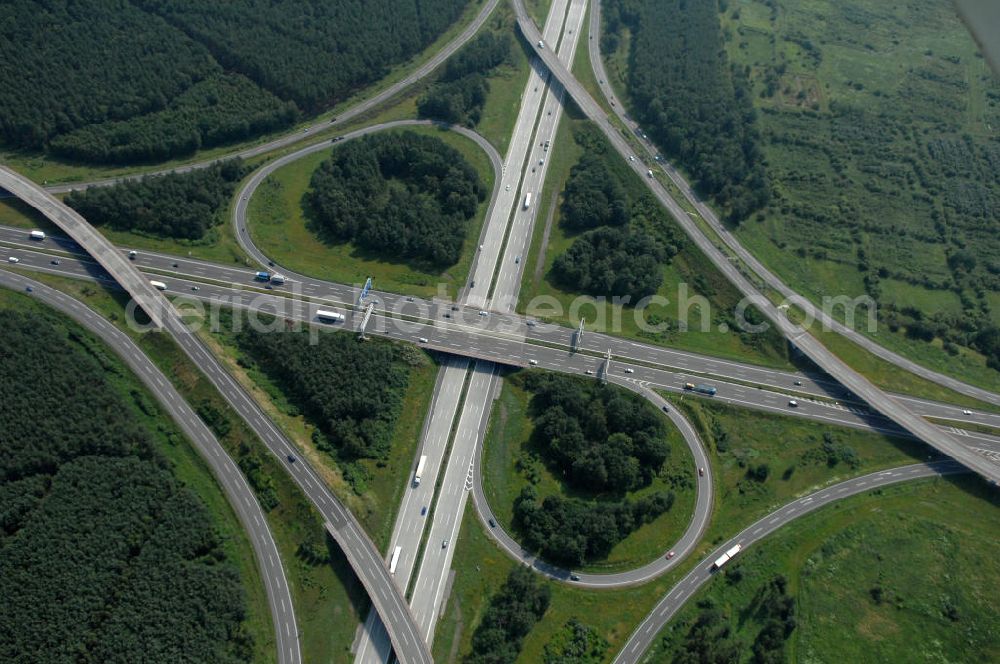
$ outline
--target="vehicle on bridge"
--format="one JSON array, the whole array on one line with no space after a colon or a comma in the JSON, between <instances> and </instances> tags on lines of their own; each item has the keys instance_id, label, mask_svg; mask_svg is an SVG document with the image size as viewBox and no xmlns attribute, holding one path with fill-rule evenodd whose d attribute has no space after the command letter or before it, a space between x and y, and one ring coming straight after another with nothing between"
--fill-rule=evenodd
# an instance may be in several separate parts
<instances>
[{"instance_id":1,"label":"vehicle on bridge","mask_svg":"<svg viewBox=\"0 0 1000 664\"><path fill-rule=\"evenodd\" d=\"M713 563L712 569L717 570L721 568L734 558L741 550L741 544L737 544L729 549Z\"/></svg>"},{"instance_id":2,"label":"vehicle on bridge","mask_svg":"<svg viewBox=\"0 0 1000 664\"><path fill-rule=\"evenodd\" d=\"M316 315L319 320L323 322L345 322L345 315L337 312L324 310L317 310Z\"/></svg>"}]
</instances>

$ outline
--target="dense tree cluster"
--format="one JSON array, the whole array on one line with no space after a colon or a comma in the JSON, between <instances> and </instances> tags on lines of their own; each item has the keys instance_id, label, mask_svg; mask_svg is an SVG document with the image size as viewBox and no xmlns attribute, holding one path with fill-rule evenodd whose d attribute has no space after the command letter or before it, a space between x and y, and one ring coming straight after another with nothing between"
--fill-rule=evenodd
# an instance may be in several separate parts
<instances>
[{"instance_id":1,"label":"dense tree cluster","mask_svg":"<svg viewBox=\"0 0 1000 664\"><path fill-rule=\"evenodd\" d=\"M522 535L525 546L538 553L547 560L573 567L589 561L606 558L614 546L639 527L652 521L672 507L675 497L673 492L665 491L656 492L632 501L625 499L618 501L593 501L550 495L539 501L535 486L529 485L522 490L514 505L515 523Z\"/></svg>"},{"instance_id":2,"label":"dense tree cluster","mask_svg":"<svg viewBox=\"0 0 1000 664\"><path fill-rule=\"evenodd\" d=\"M749 88L744 73L728 65L715 2L693 2L686 0L613 0L604 6L608 33L604 41L609 49L617 48L617 34L623 24L631 30L628 76L628 89L633 111L654 142L694 174L699 187L729 209L731 219L737 223L768 202L769 190Z\"/></svg>"},{"instance_id":3,"label":"dense tree cluster","mask_svg":"<svg viewBox=\"0 0 1000 664\"><path fill-rule=\"evenodd\" d=\"M368 136L341 146L314 173L305 203L313 228L330 242L350 242L383 256L420 262L438 267L450 266L458 261L469 221L474 217L479 203L485 199L487 191L475 169L456 150L437 138L406 131Z\"/></svg>"},{"instance_id":4,"label":"dense tree cluster","mask_svg":"<svg viewBox=\"0 0 1000 664\"><path fill-rule=\"evenodd\" d=\"M630 217L626 193L619 179L608 167L604 155L588 151L583 154L577 164L571 169L569 178L564 189L561 216L561 223L568 229L574 231L584 231L603 226L622 226L628 222Z\"/></svg>"},{"instance_id":5,"label":"dense tree cluster","mask_svg":"<svg viewBox=\"0 0 1000 664\"><path fill-rule=\"evenodd\" d=\"M386 458L409 378L408 369L398 357L396 347L386 343L358 343L353 335L323 333L313 340L308 330L256 331L248 326L237 335L238 347L260 367L298 409L319 428L326 442L332 445L343 459Z\"/></svg>"},{"instance_id":6,"label":"dense tree cluster","mask_svg":"<svg viewBox=\"0 0 1000 664\"><path fill-rule=\"evenodd\" d=\"M671 256L653 237L643 232L613 227L601 227L583 234L577 238L568 250L555 259L552 269L553 277L560 286L578 292L594 295L629 297L633 304L658 290L663 280L662 263Z\"/></svg>"},{"instance_id":7,"label":"dense tree cluster","mask_svg":"<svg viewBox=\"0 0 1000 664\"><path fill-rule=\"evenodd\" d=\"M666 439L666 428L659 413L648 402L617 388L590 381L583 381L552 373L528 373L524 381L526 386L533 394L531 403L534 426L533 437L550 465L575 488L589 491L623 493L648 484L658 474L670 452Z\"/></svg>"},{"instance_id":8,"label":"dense tree cluster","mask_svg":"<svg viewBox=\"0 0 1000 664\"><path fill-rule=\"evenodd\" d=\"M441 76L421 97L417 103L419 114L423 117L441 120L454 124L474 126L478 123L489 89L488 74L495 68L510 59L512 50L510 37L505 33L500 34L486 32L464 48L453 58L449 59Z\"/></svg>"},{"instance_id":9,"label":"dense tree cluster","mask_svg":"<svg viewBox=\"0 0 1000 664\"><path fill-rule=\"evenodd\" d=\"M156 410L140 392L125 393L108 374L118 370L104 348L54 315L0 310L0 324L4 328L5 350L0 357L0 537L0 660L14 662L176 662L182 652L185 659L230 663L252 659L252 641L243 628L245 601L236 568L227 561L218 535L202 503L174 477L153 446L151 434L138 420L139 412Z\"/></svg>"},{"instance_id":10,"label":"dense tree cluster","mask_svg":"<svg viewBox=\"0 0 1000 664\"><path fill-rule=\"evenodd\" d=\"M574 131L574 139L583 149L583 155L572 169L563 194L560 223L570 232L581 232L567 251L554 261L550 276L555 284L570 291L610 297L627 297L633 304L658 290L663 280L662 264L677 254L683 241L673 223L665 218L662 209L644 190L630 196L622 178L632 175L616 169L606 141L593 128Z\"/></svg>"},{"instance_id":11,"label":"dense tree cluster","mask_svg":"<svg viewBox=\"0 0 1000 664\"><path fill-rule=\"evenodd\" d=\"M304 111L312 113L344 100L355 90L387 74L391 66L404 61L431 43L459 17L467 2L462 0L287 0L280 2L269 0L134 0L135 4L164 19L207 47L224 67L243 74L282 99L294 101Z\"/></svg>"},{"instance_id":12,"label":"dense tree cluster","mask_svg":"<svg viewBox=\"0 0 1000 664\"><path fill-rule=\"evenodd\" d=\"M109 187L93 187L68 194L64 200L91 223L119 230L131 230L158 236L195 240L203 237L206 231L220 220L220 212L227 206L236 185L247 169L241 160L228 160L204 169L126 181Z\"/></svg>"},{"instance_id":13,"label":"dense tree cluster","mask_svg":"<svg viewBox=\"0 0 1000 664\"><path fill-rule=\"evenodd\" d=\"M0 142L17 148L43 149L50 145L59 155L99 162L149 161L184 154L196 148L241 139L290 124L301 110L312 114L338 103L425 48L461 15L466 0L285 0L77 0L41 3L30 0L11 0L4 4L4 21L0 22L0 61L18 65L0 68Z\"/></svg>"},{"instance_id":14,"label":"dense tree cluster","mask_svg":"<svg viewBox=\"0 0 1000 664\"><path fill-rule=\"evenodd\" d=\"M523 639L546 612L549 605L551 592L530 569L519 565L513 568L501 589L491 598L482 618L472 637L472 652L464 658L465 664L513 664L518 657Z\"/></svg>"},{"instance_id":15,"label":"dense tree cluster","mask_svg":"<svg viewBox=\"0 0 1000 664\"><path fill-rule=\"evenodd\" d=\"M296 119L298 112L293 103L283 101L239 75L220 75L196 84L177 97L170 100L163 109L126 119L88 125L74 131L53 138L48 147L54 154L74 160L97 163L129 163L162 161L169 158L191 154L197 150L248 138L287 126Z\"/></svg>"}]
</instances>

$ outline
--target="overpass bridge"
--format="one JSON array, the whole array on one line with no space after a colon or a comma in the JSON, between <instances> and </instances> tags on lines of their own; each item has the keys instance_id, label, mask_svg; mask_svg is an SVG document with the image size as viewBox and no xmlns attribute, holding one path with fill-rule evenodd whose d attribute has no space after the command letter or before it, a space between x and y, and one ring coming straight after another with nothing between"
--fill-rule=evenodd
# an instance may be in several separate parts
<instances>
[{"instance_id":1,"label":"overpass bridge","mask_svg":"<svg viewBox=\"0 0 1000 664\"><path fill-rule=\"evenodd\" d=\"M221 364L187 328L172 305L126 257L80 215L30 180L6 167L0 165L0 187L39 211L66 233L85 251L92 256L149 316L156 328L167 331L240 416L277 458L283 461L297 449L273 424L249 394L230 376ZM434 664L426 643L422 638L408 604L400 594L382 561L382 557L355 517L326 487L304 459L288 465L289 473L331 527L327 529L341 547L385 624L398 659L404 664Z\"/></svg>"}]
</instances>

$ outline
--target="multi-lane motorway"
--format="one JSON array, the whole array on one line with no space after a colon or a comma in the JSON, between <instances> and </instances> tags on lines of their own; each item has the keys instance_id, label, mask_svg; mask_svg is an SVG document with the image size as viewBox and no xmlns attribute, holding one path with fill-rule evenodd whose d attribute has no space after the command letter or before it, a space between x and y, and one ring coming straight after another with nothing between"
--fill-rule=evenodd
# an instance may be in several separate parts
<instances>
[{"instance_id":1,"label":"multi-lane motorway","mask_svg":"<svg viewBox=\"0 0 1000 664\"><path fill-rule=\"evenodd\" d=\"M835 379L778 371L652 346L589 331L580 338L573 331L512 315L547 168L548 148L553 141L567 90L625 158L632 153L628 143L606 122L603 112L568 72L586 7L584 0L555 0L542 34L527 18L520 0L514 0L519 26L536 53L506 162L476 133L460 130L486 150L497 173L488 219L461 306L381 293L372 331L394 338L416 340L427 348L474 359L470 376L468 359L448 358L425 429L421 455L428 455L426 483L406 490L392 539L408 548L393 577L363 530L304 462L293 463L293 447L180 320L147 278L168 280L167 293L204 299L244 297L237 307L267 305L286 318L315 324L317 307L339 306L347 316L347 326L357 328L355 291L284 270L291 282L278 291L263 291L246 270L144 252L133 262L108 244L83 219L10 171L0 169L0 185L51 217L94 256L101 267L65 254L57 241L26 242L23 231L0 228L0 241L23 259L22 267L91 278L113 275L162 329L167 330L278 457L288 459L288 471L327 519L330 533L340 544L390 630L386 635L374 611L362 638L358 661L386 661L389 638L400 661L430 661L427 649L445 590L453 549L469 489L484 522L490 513L481 489L476 458L498 383L495 362L591 374L623 385L666 407L658 391L684 393L683 383L710 380L719 388L716 400L840 424L916 436L996 482L1000 475L1000 438L930 423L924 417L997 426L1000 415L883 393L836 358L806 332L789 321L703 233L655 179L642 178L713 263L803 352ZM711 513L711 469L690 424L668 407L698 463L709 471L700 483L695 513L687 531L673 548L678 555L617 575L578 574L573 583L600 588L641 582L675 567L696 546ZM750 545L798 515L845 496L896 481L957 470L957 466L928 465L892 470L836 485L783 507L728 542ZM618 661L635 662L680 604L711 577L704 562L678 584L633 635ZM739 245L669 164L663 170L727 245L767 286L810 311L810 307ZM874 353L906 369L983 401L1000 405L1000 396L926 370L817 312L811 313ZM257 185L278 167L330 145L325 140L283 157L258 171L236 199L235 232L247 253L262 263L268 260L250 241L245 218L247 203ZM415 74L336 119L340 125L424 76L472 36L499 1L490 0L470 27ZM291 605L281 616L274 598L288 591L283 576L268 588L279 644L279 662L299 659ZM511 556L563 581L571 573L532 559L500 528L489 530ZM290 145L331 126L326 122L239 154L246 158ZM600 19L598 3L591 19L591 60L598 77L606 81L597 45ZM416 122L406 121L364 128L346 135L346 139ZM418 571L410 607L403 598L412 571ZM430 530L419 571L414 568L423 532ZM164 404L177 398L147 382ZM451 456L445 456L456 413L458 418ZM641 176L647 167L638 159L632 166ZM270 537L247 530L265 546ZM249 525L255 502L241 518ZM602 358L606 351L614 356L609 368ZM216 474L233 463L224 457ZM0 272L0 281L21 279ZM190 436L203 436L195 428L185 427ZM226 490L236 501L239 488ZM521 204L531 193L533 205ZM202 441L206 456L212 446Z\"/></svg>"}]
</instances>

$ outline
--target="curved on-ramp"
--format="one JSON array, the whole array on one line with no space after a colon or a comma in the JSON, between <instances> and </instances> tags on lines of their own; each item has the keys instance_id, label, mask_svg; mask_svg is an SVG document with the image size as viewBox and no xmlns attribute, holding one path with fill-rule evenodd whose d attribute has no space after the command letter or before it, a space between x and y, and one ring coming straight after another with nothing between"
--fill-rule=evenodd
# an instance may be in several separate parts
<instances>
[{"instance_id":1,"label":"curved on-ramp","mask_svg":"<svg viewBox=\"0 0 1000 664\"><path fill-rule=\"evenodd\" d=\"M264 582L274 629L277 649L277 661L282 664L298 664L302 661L291 594L277 547L256 497L244 476L214 435L175 388L170 381L127 335L84 304L68 295L15 273L0 270L0 286L24 292L30 287L32 297L68 316L103 340L125 363L154 396L162 408L185 434L209 467L241 522L255 554L260 575Z\"/></svg>"},{"instance_id":2,"label":"curved on-ramp","mask_svg":"<svg viewBox=\"0 0 1000 664\"><path fill-rule=\"evenodd\" d=\"M959 393L995 405L1000 405L1000 395L937 372L898 354L832 317L809 300L797 293L759 261L719 220L714 211L697 196L683 176L669 163L663 162L659 166L731 251L772 289L805 311L809 316L878 357L904 370ZM624 126L635 132L640 126L626 115L624 106L615 93L609 82L600 50L601 24L601 0L594 0L590 20L589 58L592 69L599 83L598 87L611 104L613 111ZM643 143L643 147L652 162L656 152L650 145Z\"/></svg>"},{"instance_id":3,"label":"curved on-ramp","mask_svg":"<svg viewBox=\"0 0 1000 664\"><path fill-rule=\"evenodd\" d=\"M695 549L708 526L713 504L712 466L698 435L685 417L654 391L614 376L609 376L610 382L635 392L653 403L661 412L665 412L677 427L692 455L696 481L696 501L691 520L681 538L655 559L644 565L619 573L598 573L574 572L542 560L521 546L493 516L483 486L482 459L484 455L481 446L475 455L473 475L473 501L478 517L489 536L513 559L552 579L592 589L606 589L641 584L656 578L677 566ZM696 468L704 468L706 474L702 477L697 475ZM668 559L665 555L667 551L674 551L675 555ZM497 526L491 526L489 521L492 517Z\"/></svg>"},{"instance_id":4,"label":"curved on-ramp","mask_svg":"<svg viewBox=\"0 0 1000 664\"><path fill-rule=\"evenodd\" d=\"M301 274L282 266L264 254L254 243L250 233L247 228L247 212L250 200L257 189L270 175L280 168L306 156L364 136L388 130L410 127L434 127L455 132L475 142L488 155L494 170L494 185L487 213L488 218L496 201L500 186L503 167L502 158L492 144L479 134L465 127L429 120L397 120L373 125L355 130L336 139L307 146L267 163L256 170L238 192L232 216L233 231L241 248L261 265L273 265L281 268L283 275L301 279L312 279L307 275ZM485 223L482 232L487 232Z\"/></svg>"},{"instance_id":5,"label":"curved on-ramp","mask_svg":"<svg viewBox=\"0 0 1000 664\"><path fill-rule=\"evenodd\" d=\"M886 394L831 352L803 328L795 324L752 284L734 264L717 248L658 181L644 176L642 161L629 161L631 167L697 246L724 276L739 289L747 301L759 309L783 335L819 367L872 407L913 435L989 479L1000 480L1000 469L982 457L961 446L954 438L917 415ZM620 133L610 124L604 111L560 61L546 49L535 47L535 53L563 85L586 116L596 124L617 152L624 157L631 156L632 150ZM540 39L537 28L527 15L521 0L513 0L520 30L533 47Z\"/></svg>"},{"instance_id":6,"label":"curved on-ramp","mask_svg":"<svg viewBox=\"0 0 1000 664\"><path fill-rule=\"evenodd\" d=\"M0 167L0 186L37 209L68 234L106 269L111 276L150 316L156 326L168 332L207 378L279 460L294 458L295 446L271 421L256 402L237 381L233 379L219 361L187 327L169 301L118 251L77 213L32 182L7 168ZM289 474L332 527L328 529L344 552L355 573L366 588L378 589L369 596L377 611L384 617L398 659L405 663L431 664L433 660L417 626L408 604L397 589L380 554L356 518L327 487L306 461L286 464Z\"/></svg>"}]
</instances>

